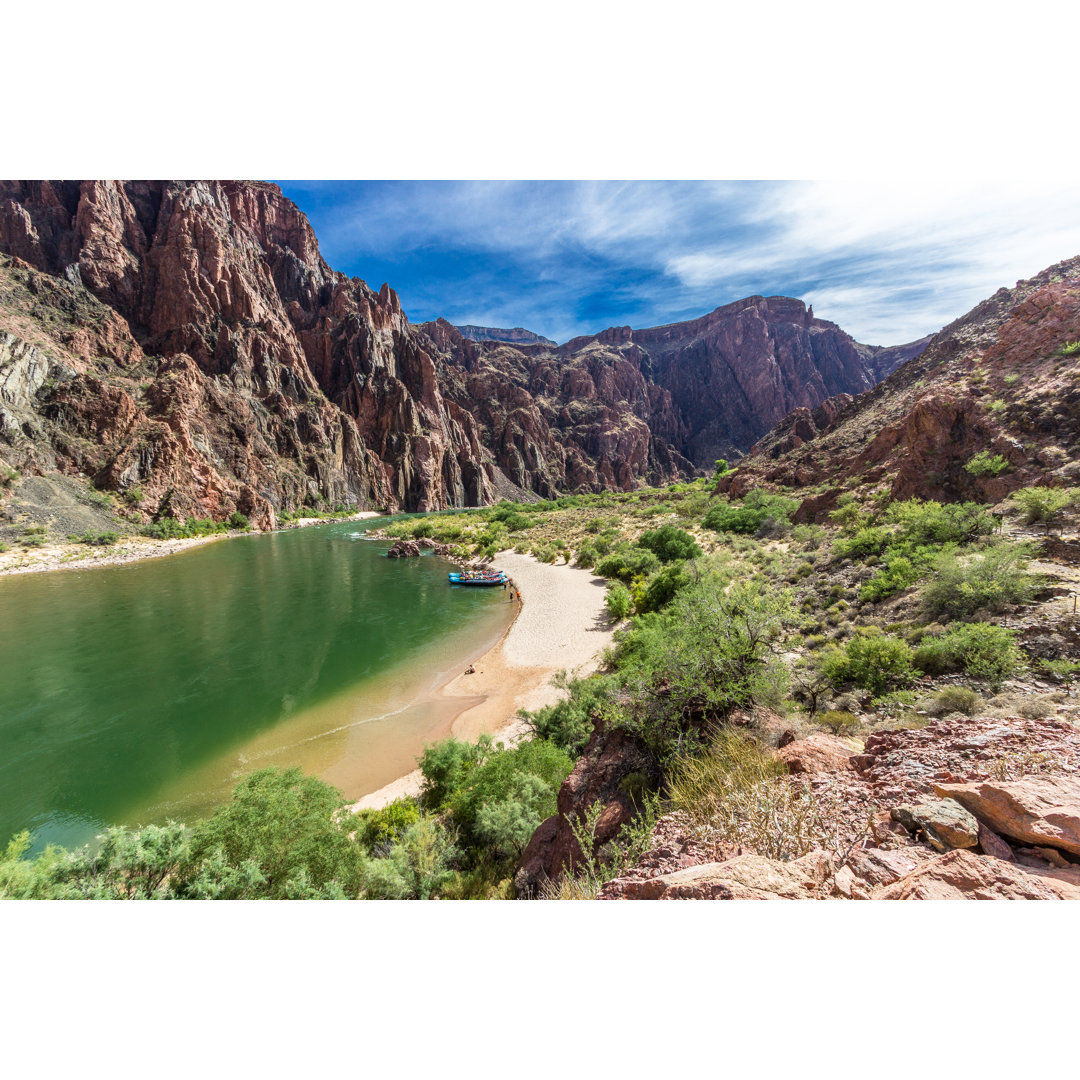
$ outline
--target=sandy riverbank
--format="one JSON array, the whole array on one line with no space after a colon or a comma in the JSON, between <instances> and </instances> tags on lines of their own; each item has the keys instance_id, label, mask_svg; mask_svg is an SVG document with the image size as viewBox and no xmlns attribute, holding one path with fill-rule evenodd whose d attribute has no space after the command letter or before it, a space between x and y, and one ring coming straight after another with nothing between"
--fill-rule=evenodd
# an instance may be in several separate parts
<instances>
[{"instance_id":1,"label":"sandy riverbank","mask_svg":"<svg viewBox=\"0 0 1080 1080\"><path fill-rule=\"evenodd\" d=\"M518 709L535 710L556 701L565 693L551 684L552 677L562 669L578 677L595 671L601 651L611 643L614 629L603 607L606 582L587 570L561 565L541 564L531 556L505 552L496 557L493 566L506 572L519 586L523 599L520 612L504 637L474 665L476 673L458 675L439 691L440 697L473 699L481 695L485 700L462 711L452 724L452 735L473 741L484 732L506 742L522 735L525 727L516 715ZM355 808L379 808L401 797L418 794L422 777L417 770L358 800Z\"/></svg>"},{"instance_id":2,"label":"sandy riverbank","mask_svg":"<svg viewBox=\"0 0 1080 1080\"><path fill-rule=\"evenodd\" d=\"M212 542L246 534L239 532L231 532L191 538L159 540L140 536L125 537L113 545L98 548L79 543L48 544L40 548L16 548L0 553L0 576L70 569L80 570L125 564L146 559L163 557ZM362 511L345 518L306 518L287 523L276 531L341 521L348 521L384 516L378 511Z\"/></svg>"}]
</instances>

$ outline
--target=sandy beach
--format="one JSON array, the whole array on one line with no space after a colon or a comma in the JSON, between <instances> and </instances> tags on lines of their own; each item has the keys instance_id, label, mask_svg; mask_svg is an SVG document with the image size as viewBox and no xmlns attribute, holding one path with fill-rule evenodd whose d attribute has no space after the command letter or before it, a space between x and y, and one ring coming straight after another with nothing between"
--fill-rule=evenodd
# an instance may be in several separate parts
<instances>
[{"instance_id":1,"label":"sandy beach","mask_svg":"<svg viewBox=\"0 0 1080 1080\"><path fill-rule=\"evenodd\" d=\"M115 544L105 547L95 547L76 542L71 543L49 544L40 548L14 548L0 554L0 576L70 569L80 570L125 564L146 559L168 556L188 549L228 538L247 534L240 532L230 532L192 538L160 540L138 536L125 537ZM345 518L304 518L282 525L277 531L338 521L348 521L383 516L379 511L362 511Z\"/></svg>"},{"instance_id":2,"label":"sandy beach","mask_svg":"<svg viewBox=\"0 0 1080 1080\"><path fill-rule=\"evenodd\" d=\"M589 571L565 565L541 564L531 556L505 552L496 557L492 566L506 572L521 590L522 604L516 619L499 643L474 664L475 674L460 674L440 690L440 696L485 700L465 709L452 724L453 736L471 741L486 733L504 741L512 741L524 732L524 725L516 715L518 709L535 710L558 700L565 693L551 684L551 678L563 669L575 677L588 674L597 669L600 653L612 640L614 629L603 606L606 582ZM360 799L353 808L378 808L406 795L418 795L422 777L417 770Z\"/></svg>"}]
</instances>

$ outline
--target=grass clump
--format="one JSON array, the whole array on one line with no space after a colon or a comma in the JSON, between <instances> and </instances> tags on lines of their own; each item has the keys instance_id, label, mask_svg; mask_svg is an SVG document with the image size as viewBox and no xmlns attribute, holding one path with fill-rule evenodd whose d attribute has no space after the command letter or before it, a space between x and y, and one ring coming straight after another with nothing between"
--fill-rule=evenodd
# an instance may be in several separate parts
<instances>
[{"instance_id":1,"label":"grass clump","mask_svg":"<svg viewBox=\"0 0 1080 1080\"><path fill-rule=\"evenodd\" d=\"M739 844L771 859L782 860L794 859L831 839L837 828L817 796L807 788L785 780L786 766L772 754L743 733L723 728L716 732L708 748L701 754L679 760L668 786L673 807L686 813L702 837L718 846Z\"/></svg>"},{"instance_id":2,"label":"grass clump","mask_svg":"<svg viewBox=\"0 0 1080 1080\"><path fill-rule=\"evenodd\" d=\"M825 711L813 717L819 724L836 736L845 736L853 734L859 730L861 723L859 717L849 711L832 709Z\"/></svg>"},{"instance_id":3,"label":"grass clump","mask_svg":"<svg viewBox=\"0 0 1080 1080\"><path fill-rule=\"evenodd\" d=\"M944 688L935 695L931 702L931 711L938 715L945 715L955 712L959 712L969 716L974 715L982 705L982 698L978 693L968 687L958 686L951 686Z\"/></svg>"}]
</instances>

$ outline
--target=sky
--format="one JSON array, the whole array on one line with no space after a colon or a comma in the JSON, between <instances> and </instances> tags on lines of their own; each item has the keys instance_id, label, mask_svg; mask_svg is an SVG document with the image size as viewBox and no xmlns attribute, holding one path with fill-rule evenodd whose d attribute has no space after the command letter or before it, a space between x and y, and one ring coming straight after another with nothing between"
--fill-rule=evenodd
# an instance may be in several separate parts
<instances>
[{"instance_id":1,"label":"sky","mask_svg":"<svg viewBox=\"0 0 1080 1080\"><path fill-rule=\"evenodd\" d=\"M1080 184L1048 181L985 183L919 178L900 182L632 181L471 181L283 182L283 191L309 216L329 266L379 287L385 280L397 291L411 322L443 318L457 324L526 328L560 342L617 325L647 327L692 318L748 295L789 295L813 305L816 316L835 322L859 341L882 346L904 343L936 331L997 290L1080 252Z\"/></svg>"}]
</instances>

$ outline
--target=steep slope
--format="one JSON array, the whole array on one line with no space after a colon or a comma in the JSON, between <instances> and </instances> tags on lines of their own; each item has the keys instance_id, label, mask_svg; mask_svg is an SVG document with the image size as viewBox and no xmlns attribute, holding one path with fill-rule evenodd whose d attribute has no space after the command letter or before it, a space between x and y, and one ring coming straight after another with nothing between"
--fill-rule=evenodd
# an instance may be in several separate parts
<instances>
[{"instance_id":1,"label":"steep slope","mask_svg":"<svg viewBox=\"0 0 1080 1080\"><path fill-rule=\"evenodd\" d=\"M1068 344L1080 341L1080 261L1080 256L1057 264L1011 289L1003 288L937 334L923 352L865 395L826 402L815 411L798 408L756 445L734 474L722 481L722 489L738 494L762 482L807 490L801 516L808 520L832 507L842 489L858 485L886 487L893 496L996 501L1012 490L1031 483L1076 483L1080 476L1080 346ZM980 452L995 460L985 468L971 461Z\"/></svg>"}]
</instances>

